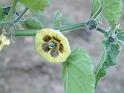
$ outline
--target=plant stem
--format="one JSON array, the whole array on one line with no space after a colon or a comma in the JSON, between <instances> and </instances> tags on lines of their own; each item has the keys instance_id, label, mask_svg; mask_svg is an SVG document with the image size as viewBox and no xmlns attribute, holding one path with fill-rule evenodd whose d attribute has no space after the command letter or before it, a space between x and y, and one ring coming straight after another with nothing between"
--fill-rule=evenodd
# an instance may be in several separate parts
<instances>
[{"instance_id":1,"label":"plant stem","mask_svg":"<svg viewBox=\"0 0 124 93\"><path fill-rule=\"evenodd\" d=\"M41 30L39 29L40 30L36 29L38 30L16 30L15 35L16 36L35 36L37 31Z\"/></svg>"},{"instance_id":2,"label":"plant stem","mask_svg":"<svg viewBox=\"0 0 124 93\"><path fill-rule=\"evenodd\" d=\"M67 32L80 29L87 28L86 22L81 22L83 23L79 23L65 26L54 28L61 31L59 32ZM30 30L26 29L28 30L16 30L15 35L16 36L35 36L37 32L38 31L42 29L31 29L33 30L29 29ZM110 32L108 32L102 28L98 27L97 28L96 30L104 34L106 38L107 36L108 38L108 33Z\"/></svg>"},{"instance_id":3,"label":"plant stem","mask_svg":"<svg viewBox=\"0 0 124 93\"><path fill-rule=\"evenodd\" d=\"M61 31L62 32L66 32L80 29L85 28L87 27L85 22L83 23L79 23L66 26L55 28L56 29ZM36 29L32 30L28 29L30 30L16 30L15 35L16 36L35 36L37 32L38 31L42 29Z\"/></svg>"},{"instance_id":4,"label":"plant stem","mask_svg":"<svg viewBox=\"0 0 124 93\"><path fill-rule=\"evenodd\" d=\"M86 26L86 22L82 22L84 23L79 23L66 26L55 28L56 29L60 30L62 32L68 32L73 30L77 30L88 27Z\"/></svg>"},{"instance_id":5,"label":"plant stem","mask_svg":"<svg viewBox=\"0 0 124 93\"><path fill-rule=\"evenodd\" d=\"M102 28L98 27L97 28L96 30L104 34L107 39L110 35L109 31L106 30Z\"/></svg>"},{"instance_id":6,"label":"plant stem","mask_svg":"<svg viewBox=\"0 0 124 93\"><path fill-rule=\"evenodd\" d=\"M60 27L54 28L61 31L59 32L67 32L80 29L85 28L87 27L86 22L82 22L84 23L79 23L66 26ZM35 29L29 30L31 29L27 30L29 29L25 30L16 30L15 35L16 36L35 36L37 32L38 31L42 29ZM102 33L107 37L108 37L108 32L102 28L98 27L97 28L96 30Z\"/></svg>"},{"instance_id":7,"label":"plant stem","mask_svg":"<svg viewBox=\"0 0 124 93\"><path fill-rule=\"evenodd\" d=\"M13 3L13 4L6 18L7 21L11 21L10 20L15 10L16 4L17 4L17 0L14 0Z\"/></svg>"},{"instance_id":8,"label":"plant stem","mask_svg":"<svg viewBox=\"0 0 124 93\"><path fill-rule=\"evenodd\" d=\"M17 19L12 22L15 23L19 21L26 12L28 9L29 8L25 8L23 12L21 13Z\"/></svg>"}]
</instances>

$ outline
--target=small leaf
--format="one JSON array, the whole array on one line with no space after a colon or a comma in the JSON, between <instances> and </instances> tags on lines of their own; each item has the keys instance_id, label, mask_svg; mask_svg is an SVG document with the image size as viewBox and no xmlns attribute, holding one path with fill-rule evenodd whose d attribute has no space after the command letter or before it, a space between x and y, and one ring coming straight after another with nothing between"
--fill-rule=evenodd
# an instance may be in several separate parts
<instances>
[{"instance_id":1,"label":"small leaf","mask_svg":"<svg viewBox=\"0 0 124 93\"><path fill-rule=\"evenodd\" d=\"M119 32L117 36L119 40L124 41L124 30L123 30L119 31Z\"/></svg>"},{"instance_id":2,"label":"small leaf","mask_svg":"<svg viewBox=\"0 0 124 93\"><path fill-rule=\"evenodd\" d=\"M100 64L98 66L96 73L96 85L97 85L100 79L106 75L108 69L112 66L116 65L119 53L120 53L120 45L118 44L114 45L109 42L108 40L105 40L102 42L104 51L103 54L103 56L102 56Z\"/></svg>"},{"instance_id":3,"label":"small leaf","mask_svg":"<svg viewBox=\"0 0 124 93\"><path fill-rule=\"evenodd\" d=\"M49 6L50 1L48 0L19 0L19 2L23 4L27 7L35 11L44 11L45 8Z\"/></svg>"},{"instance_id":4,"label":"small leaf","mask_svg":"<svg viewBox=\"0 0 124 93\"><path fill-rule=\"evenodd\" d=\"M94 93L95 82L95 78L93 70L93 65L91 59L87 54L86 52L79 48L76 49L75 48L65 62L63 66L63 71L62 76L64 84L65 92L66 93Z\"/></svg>"},{"instance_id":5,"label":"small leaf","mask_svg":"<svg viewBox=\"0 0 124 93\"><path fill-rule=\"evenodd\" d=\"M102 0L92 0L92 7L91 14L91 18L95 19L96 17L97 19L98 15L99 17L102 10Z\"/></svg>"},{"instance_id":6,"label":"small leaf","mask_svg":"<svg viewBox=\"0 0 124 93\"><path fill-rule=\"evenodd\" d=\"M30 18L26 19L26 20L21 22L21 25L24 27L22 28L29 29L41 29L42 27L42 23L35 18Z\"/></svg>"},{"instance_id":7,"label":"small leaf","mask_svg":"<svg viewBox=\"0 0 124 93\"><path fill-rule=\"evenodd\" d=\"M61 27L62 23L62 18L63 18L62 14L58 9L55 14L54 21L54 28L59 27Z\"/></svg>"},{"instance_id":8,"label":"small leaf","mask_svg":"<svg viewBox=\"0 0 124 93\"><path fill-rule=\"evenodd\" d=\"M116 26L119 22L121 16L123 12L123 4L122 0L103 0L103 14L107 21L108 21L109 25L113 31L114 29L115 31Z\"/></svg>"},{"instance_id":9,"label":"small leaf","mask_svg":"<svg viewBox=\"0 0 124 93\"><path fill-rule=\"evenodd\" d=\"M5 15L2 8L0 6L0 21L2 21L4 19Z\"/></svg>"}]
</instances>

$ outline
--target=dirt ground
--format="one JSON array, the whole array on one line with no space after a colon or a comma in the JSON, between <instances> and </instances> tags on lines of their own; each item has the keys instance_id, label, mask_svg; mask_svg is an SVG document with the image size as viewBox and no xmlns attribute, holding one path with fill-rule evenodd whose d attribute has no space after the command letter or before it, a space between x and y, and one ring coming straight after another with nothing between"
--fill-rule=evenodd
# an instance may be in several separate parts
<instances>
[{"instance_id":1,"label":"dirt ground","mask_svg":"<svg viewBox=\"0 0 124 93\"><path fill-rule=\"evenodd\" d=\"M45 61L36 53L34 45L34 39L31 37L23 38L25 37L21 37L17 39L16 38L15 42L5 49L0 54L0 93L64 93L64 91L61 79L61 65L63 64L56 64L58 65L51 64ZM91 2L90 0L52 0L51 6L44 13L49 19L53 17L50 16L53 16L54 12L56 9L60 9L65 17L67 17L75 22L79 22L87 20L90 14ZM91 34L91 35L85 33L85 29L81 31L74 31L76 32L66 34L66 35L69 40L69 41L71 48L80 47L86 49L93 59L94 65L95 65L99 62L101 55L102 50L101 45L101 40L103 39L103 35L100 33L95 31L87 32ZM123 50L119 59L119 64L115 67L110 69L106 77L102 79L102 80L97 88L96 93L123 93L124 89L124 67L123 69L124 62L123 64L124 57L123 52L124 54L124 50ZM82 37L86 37L90 38L90 41L85 41ZM122 23L123 25L123 20Z\"/></svg>"}]
</instances>

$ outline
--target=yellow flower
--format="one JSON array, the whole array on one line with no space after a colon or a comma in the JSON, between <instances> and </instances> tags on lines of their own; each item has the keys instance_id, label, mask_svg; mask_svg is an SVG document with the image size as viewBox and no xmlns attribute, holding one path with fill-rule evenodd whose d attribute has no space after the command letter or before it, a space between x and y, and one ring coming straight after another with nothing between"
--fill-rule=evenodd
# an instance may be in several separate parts
<instances>
[{"instance_id":1,"label":"yellow flower","mask_svg":"<svg viewBox=\"0 0 124 93\"><path fill-rule=\"evenodd\" d=\"M10 44L10 40L6 38L6 36L2 34L0 36L0 52L3 48L3 47Z\"/></svg>"},{"instance_id":2,"label":"yellow flower","mask_svg":"<svg viewBox=\"0 0 124 93\"><path fill-rule=\"evenodd\" d=\"M49 61L49 62L56 63L64 62L66 60L70 53L70 49L68 41L64 35L60 32L57 30L52 29L48 28L46 29L42 29L42 30L37 32L35 39L36 51L37 49L38 54L39 54L45 59Z\"/></svg>"}]
</instances>

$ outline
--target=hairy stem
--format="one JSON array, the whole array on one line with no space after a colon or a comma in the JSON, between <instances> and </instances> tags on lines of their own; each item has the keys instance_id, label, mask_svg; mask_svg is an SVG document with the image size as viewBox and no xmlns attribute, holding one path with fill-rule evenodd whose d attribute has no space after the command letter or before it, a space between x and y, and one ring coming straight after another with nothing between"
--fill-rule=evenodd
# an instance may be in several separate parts
<instances>
[{"instance_id":1,"label":"hairy stem","mask_svg":"<svg viewBox=\"0 0 124 93\"><path fill-rule=\"evenodd\" d=\"M89 28L90 30L95 29L100 32L104 34L106 38L107 37L108 39L109 33L108 31L103 29L104 28L97 27L97 24L95 20L87 20L89 21L85 22L69 25L60 27L57 27L53 28L61 31L59 32L67 32L71 31L85 28ZM27 30L23 30L19 31L21 30L16 30L15 36L35 36L37 32L38 31L41 29L36 29L32 30L34 29L30 30L31 29Z\"/></svg>"},{"instance_id":2,"label":"hairy stem","mask_svg":"<svg viewBox=\"0 0 124 93\"><path fill-rule=\"evenodd\" d=\"M70 25L56 28L54 28L60 30L62 32L66 32L80 29L85 28L87 27L85 22L83 23L74 24ZM38 31L42 29L35 29L33 30L16 30L15 35L16 36L35 36L37 32Z\"/></svg>"},{"instance_id":3,"label":"hairy stem","mask_svg":"<svg viewBox=\"0 0 124 93\"><path fill-rule=\"evenodd\" d=\"M23 12L21 13L17 19L12 22L15 23L19 21L27 11L28 9L29 8L25 8Z\"/></svg>"},{"instance_id":4,"label":"hairy stem","mask_svg":"<svg viewBox=\"0 0 124 93\"><path fill-rule=\"evenodd\" d=\"M54 29L58 29L62 32L66 32L70 31L77 30L84 28L86 28L87 27L85 22L81 23L79 23L66 26L56 28Z\"/></svg>"},{"instance_id":5,"label":"hairy stem","mask_svg":"<svg viewBox=\"0 0 124 93\"><path fill-rule=\"evenodd\" d=\"M87 23L85 22L81 22L83 23L79 23L65 26L54 28L55 29L60 30L60 32L67 32L81 29L86 28L87 28ZM35 36L37 32L38 31L42 29L31 29L33 30L29 29L30 30L27 29L25 30L16 30L15 35L16 36ZM98 26L96 30L104 34L106 38L107 36L108 38L108 33L110 33L105 30L99 27Z\"/></svg>"},{"instance_id":6,"label":"hairy stem","mask_svg":"<svg viewBox=\"0 0 124 93\"><path fill-rule=\"evenodd\" d=\"M103 29L104 28L97 27L97 29L96 30L104 34L106 38L107 37L108 39L109 35L109 32L108 31Z\"/></svg>"}]
</instances>

